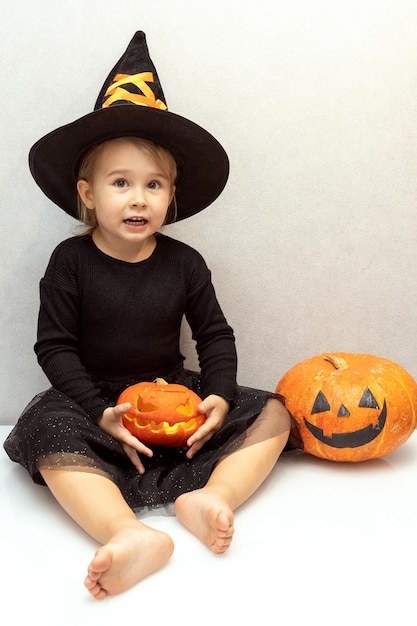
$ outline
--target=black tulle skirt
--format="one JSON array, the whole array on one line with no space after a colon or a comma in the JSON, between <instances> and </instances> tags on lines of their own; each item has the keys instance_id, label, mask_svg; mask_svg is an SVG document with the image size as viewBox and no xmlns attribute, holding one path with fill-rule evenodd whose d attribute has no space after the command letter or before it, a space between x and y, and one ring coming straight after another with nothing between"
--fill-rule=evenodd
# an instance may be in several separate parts
<instances>
[{"instance_id":1,"label":"black tulle skirt","mask_svg":"<svg viewBox=\"0 0 417 626\"><path fill-rule=\"evenodd\" d=\"M125 454L120 444L89 419L88 415L68 397L52 388L37 395L26 408L4 443L4 448L11 460L24 466L36 484L45 485L39 469L44 467L74 471L86 471L101 474L117 484L128 504L135 510L171 505L180 494L205 486L216 465L229 454L241 448L276 434L277 426L258 418L269 397L278 397L269 392L238 386L232 407L223 426L192 459L187 459L185 449L164 447L153 447L154 457L140 456L146 472L140 475ZM198 374L184 370L177 379L169 381L185 384L200 395L200 378Z\"/></svg>"}]
</instances>

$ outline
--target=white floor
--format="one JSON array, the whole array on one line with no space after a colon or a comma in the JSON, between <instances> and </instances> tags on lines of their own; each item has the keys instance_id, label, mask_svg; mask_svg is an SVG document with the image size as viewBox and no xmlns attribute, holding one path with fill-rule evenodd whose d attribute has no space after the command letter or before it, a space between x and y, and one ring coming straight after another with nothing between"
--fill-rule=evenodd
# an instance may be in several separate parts
<instances>
[{"instance_id":1,"label":"white floor","mask_svg":"<svg viewBox=\"0 0 417 626\"><path fill-rule=\"evenodd\" d=\"M172 625L187 624L222 626L227 624L298 625L363 625L392 624L400 626L417 624L417 578L416 574L417 540L417 511L415 499L417 479L417 436L417 432L404 445L386 458L359 464L337 464L296 453L288 453L282 456L272 474L258 493L236 513L236 530L233 545L225 556L215 557L182 527L174 517L163 515L147 517L147 523L171 534L176 544L174 556L166 567L123 594L97 602L88 595L82 584L87 565L96 547L58 507L46 489L33 485L22 469L9 461L2 448L0 452L0 591L2 615L10 617L1 623L37 623L47 626L58 624L117 626L136 624ZM4 440L11 427L0 425L0 440Z\"/></svg>"}]
</instances>

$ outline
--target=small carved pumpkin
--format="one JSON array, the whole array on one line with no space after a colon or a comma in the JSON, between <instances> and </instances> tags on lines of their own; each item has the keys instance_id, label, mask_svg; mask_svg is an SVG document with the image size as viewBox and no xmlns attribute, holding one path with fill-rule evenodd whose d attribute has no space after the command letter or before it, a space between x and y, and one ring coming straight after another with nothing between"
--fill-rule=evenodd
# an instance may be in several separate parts
<instances>
[{"instance_id":1,"label":"small carved pumpkin","mask_svg":"<svg viewBox=\"0 0 417 626\"><path fill-rule=\"evenodd\" d=\"M417 383L400 365L386 359L366 354L332 353L318 355L297 364L286 373L277 384L276 391L284 397L285 405L297 424L293 435L302 441L304 451L315 456L334 461L356 462L380 457L388 454L401 445L410 437L417 425Z\"/></svg>"},{"instance_id":2,"label":"small carved pumpkin","mask_svg":"<svg viewBox=\"0 0 417 626\"><path fill-rule=\"evenodd\" d=\"M183 385L166 383L163 379L156 379L156 382L140 382L125 389L119 397L118 404L129 402L131 406L130 410L123 415L123 425L136 437L145 444L178 447L184 446L189 437L205 422L205 415L199 412L197 408L202 401L198 395Z\"/></svg>"}]
</instances>

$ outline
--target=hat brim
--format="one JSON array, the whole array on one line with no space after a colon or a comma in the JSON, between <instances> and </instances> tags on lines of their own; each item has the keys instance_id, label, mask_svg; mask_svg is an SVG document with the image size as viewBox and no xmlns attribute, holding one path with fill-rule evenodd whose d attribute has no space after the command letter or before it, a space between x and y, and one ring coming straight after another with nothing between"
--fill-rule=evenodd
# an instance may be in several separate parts
<instances>
[{"instance_id":1,"label":"hat brim","mask_svg":"<svg viewBox=\"0 0 417 626\"><path fill-rule=\"evenodd\" d=\"M92 147L105 141L125 136L138 136L161 145L170 151L176 160L178 169L178 177L176 185L177 221L184 219L206 208L220 195L227 181L229 172L229 163L227 155L220 143L203 128L187 119L171 112L130 104L124 104L94 111L71 123L54 130L35 143L29 154L29 165L33 178L49 199L70 215L78 219L76 186L79 166L84 155Z\"/></svg>"}]
</instances>

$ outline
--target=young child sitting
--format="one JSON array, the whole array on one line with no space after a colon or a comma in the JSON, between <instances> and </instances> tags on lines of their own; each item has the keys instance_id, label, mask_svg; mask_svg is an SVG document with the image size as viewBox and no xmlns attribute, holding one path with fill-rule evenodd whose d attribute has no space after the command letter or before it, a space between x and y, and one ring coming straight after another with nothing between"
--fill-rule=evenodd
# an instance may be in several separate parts
<instances>
[{"instance_id":1,"label":"young child sitting","mask_svg":"<svg viewBox=\"0 0 417 626\"><path fill-rule=\"evenodd\" d=\"M100 546L89 565L85 585L96 599L125 590L165 564L174 550L171 537L142 523L138 517L145 508L171 505L179 520L214 553L224 553L230 545L234 530L234 511L257 489L273 468L289 437L290 417L277 395L236 385L237 362L234 335L218 303L206 263L196 250L161 233L163 225L203 210L219 196L228 178L228 159L221 145L200 126L167 110L159 80L148 53L144 33L138 32L106 81L93 112L44 136L30 151L30 167L35 180L52 201L85 224L85 232L61 243L54 251L41 282L38 333L34 351L52 386L36 396L25 410L4 444L10 459L23 465L37 484L46 484L60 505ZM123 389L139 381L151 381L158 377L190 387L202 398L200 410L206 417L205 423L188 439L186 448L148 447L123 427L122 416L130 406L116 402ZM180 351L180 330L184 315L191 327L200 365L200 372L186 371Z\"/></svg>"}]
</instances>

